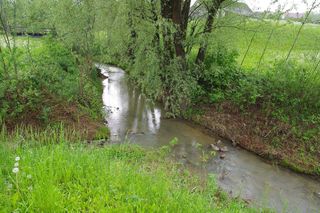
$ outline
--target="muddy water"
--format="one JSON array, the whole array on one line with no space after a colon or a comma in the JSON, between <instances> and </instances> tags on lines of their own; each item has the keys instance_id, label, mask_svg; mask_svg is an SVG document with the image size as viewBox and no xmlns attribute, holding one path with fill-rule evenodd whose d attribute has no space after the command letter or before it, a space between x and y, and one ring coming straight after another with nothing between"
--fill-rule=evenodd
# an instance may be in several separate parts
<instances>
[{"instance_id":1,"label":"muddy water","mask_svg":"<svg viewBox=\"0 0 320 213\"><path fill-rule=\"evenodd\" d=\"M309 178L269 164L265 162L253 154L241 149L233 147L228 141L224 141L217 136L209 136L199 129L181 120L162 119L162 110L160 106L155 106L148 102L143 95L127 82L125 74L120 68L99 65L103 73L109 77L103 81L104 87L103 99L107 113L107 119L111 132L113 141L123 141L126 139L131 142L139 144L145 147L160 147L166 145L174 138L178 138L179 142L174 151L178 160L191 165L205 174L212 173L216 175L219 186L226 191L234 196L239 196L244 199L251 201L256 207L263 207L272 208L279 212L320 212L320 182L313 180ZM218 142L216 141L221 140L223 145L227 146L229 150L223 160L218 155L205 163L201 163L202 153L209 145ZM199 149L199 143L203 148Z\"/></svg>"}]
</instances>

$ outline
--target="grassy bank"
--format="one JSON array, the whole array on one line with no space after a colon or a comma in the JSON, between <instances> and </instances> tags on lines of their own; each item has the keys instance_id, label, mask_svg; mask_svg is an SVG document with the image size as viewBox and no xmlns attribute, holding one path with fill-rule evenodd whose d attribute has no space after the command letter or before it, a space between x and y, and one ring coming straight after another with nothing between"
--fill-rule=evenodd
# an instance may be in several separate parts
<instances>
[{"instance_id":1,"label":"grassy bank","mask_svg":"<svg viewBox=\"0 0 320 213\"><path fill-rule=\"evenodd\" d=\"M16 37L17 45L16 49L5 48L1 48L0 61L0 80L0 119L9 129L13 130L16 126L29 125L40 128L50 125L58 124L62 122L66 125L82 130L86 133L88 138L93 139L95 137L104 126L102 122L102 105L101 101L102 87L101 82L92 62L68 48L61 42L54 38L49 37L41 38Z\"/></svg>"},{"instance_id":2,"label":"grassy bank","mask_svg":"<svg viewBox=\"0 0 320 213\"><path fill-rule=\"evenodd\" d=\"M2 132L0 139L0 212L26 211L31 212L56 212L75 211L98 212L104 211L111 212L255 212L255 210L247 208L245 204L240 201L230 199L218 190L212 176L206 181L201 181L182 167L175 164L166 157L167 153L162 151L147 151L139 147L131 145L111 145L101 148L81 143L76 138L76 134L70 135L61 130L42 133L37 132L29 133L20 133L10 137Z\"/></svg>"},{"instance_id":3,"label":"grassy bank","mask_svg":"<svg viewBox=\"0 0 320 213\"><path fill-rule=\"evenodd\" d=\"M285 60L301 25L294 23L269 21L271 20L258 21L245 18L234 19L229 17L219 23L222 27L232 20L231 25L238 23L237 28L227 27L217 28L212 34L210 50L199 75L200 90L195 90L194 103L196 109L190 110L189 117L195 117L200 123L237 143L241 146L262 156L280 163L297 171L314 175L320 176L320 103L318 98L320 94L320 71L318 54L320 49L317 41L320 28L318 25L305 25L292 52L290 60ZM259 66L259 62L265 47L266 50ZM241 63L248 49L247 55L241 66ZM200 116L192 116L197 113Z\"/></svg>"}]
</instances>

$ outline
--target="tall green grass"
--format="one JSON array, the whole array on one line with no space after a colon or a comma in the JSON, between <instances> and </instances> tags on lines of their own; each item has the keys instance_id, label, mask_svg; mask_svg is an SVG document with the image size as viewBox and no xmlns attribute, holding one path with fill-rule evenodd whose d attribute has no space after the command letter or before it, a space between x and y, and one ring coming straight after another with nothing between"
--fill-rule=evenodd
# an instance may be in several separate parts
<instances>
[{"instance_id":1,"label":"tall green grass","mask_svg":"<svg viewBox=\"0 0 320 213\"><path fill-rule=\"evenodd\" d=\"M225 17L218 21L217 26L210 38L210 44L203 69L197 75L200 88L195 89L195 102L208 102L212 104L231 103L232 107L240 112L247 113L258 118L249 122L254 122L259 119L266 120L265 125L261 124L260 129L268 128L272 130L264 142L272 148L286 156L286 163L297 170L319 175L320 120L320 59L319 55L320 51L319 38L320 26L306 24L302 30L288 60L286 59L299 30L301 24L285 22L279 22L268 20L256 20L240 17ZM196 51L194 49L190 58L195 58ZM256 134L260 134L259 129Z\"/></svg>"},{"instance_id":2,"label":"tall green grass","mask_svg":"<svg viewBox=\"0 0 320 213\"><path fill-rule=\"evenodd\" d=\"M263 65L266 67L278 60L286 57L292 45L300 27L300 24L296 23L280 21L280 22L269 20L257 20L240 17L230 16L218 21L217 26L212 36L211 42L220 42L229 48L239 52L238 62L241 63L252 39L252 43L243 64L243 68L256 68L258 65L264 49L267 46L265 54L262 60ZM314 57L316 57L320 49L319 39L320 41L320 25L310 24L306 24L303 28L292 53L292 59L302 62L314 62Z\"/></svg>"},{"instance_id":3,"label":"tall green grass","mask_svg":"<svg viewBox=\"0 0 320 213\"><path fill-rule=\"evenodd\" d=\"M264 106L269 111L274 110L273 114L282 120L296 123L300 123L306 120L313 124L319 124L320 110L319 94L320 80L320 57L319 59L320 48L319 41L320 25L310 24L306 24L303 28L293 49L291 56L288 61L285 61L289 51L293 44L302 23L294 23L281 21L242 19L237 20L233 17L223 19L218 25L227 25L228 21L232 20L230 25L238 24L238 28L219 28L213 33L211 42L214 48L221 43L230 50L235 50L239 53L236 59L239 65L243 61L241 68L248 77L239 80L239 84L233 91L233 99L237 102L245 102L248 104L256 104Z\"/></svg>"},{"instance_id":4,"label":"tall green grass","mask_svg":"<svg viewBox=\"0 0 320 213\"><path fill-rule=\"evenodd\" d=\"M255 212L255 210L247 208L243 202L229 199L218 191L213 176L206 182L202 182L183 168L166 159L164 152L158 151L147 151L139 147L131 145L112 145L101 148L90 146L80 142L72 143L64 136L64 131L60 130L54 133L33 133L37 141L29 141L32 135L21 132L10 137L3 132L0 137L0 212L136 212ZM13 172L14 167L19 169L18 173ZM47 141L50 136L53 141ZM20 157L19 162L15 157ZM43 136L45 143L41 140Z\"/></svg>"}]
</instances>

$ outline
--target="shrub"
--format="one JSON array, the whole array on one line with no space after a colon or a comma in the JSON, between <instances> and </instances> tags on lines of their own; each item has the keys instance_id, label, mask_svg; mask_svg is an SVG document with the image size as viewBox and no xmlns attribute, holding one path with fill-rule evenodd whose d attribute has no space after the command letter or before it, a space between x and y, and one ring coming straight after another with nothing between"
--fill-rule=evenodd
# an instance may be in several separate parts
<instances>
[{"instance_id":1,"label":"shrub","mask_svg":"<svg viewBox=\"0 0 320 213\"><path fill-rule=\"evenodd\" d=\"M223 45L218 45L209 50L208 54L204 63L203 66L195 68L195 72L193 74L197 80L200 87L203 92L199 91L199 88L195 88L197 92L193 93L199 95L204 94L209 94L209 102L216 102L225 100L224 92L231 90L237 85L238 81L242 78L243 74L239 68L236 61L237 52L227 50Z\"/></svg>"},{"instance_id":2,"label":"shrub","mask_svg":"<svg viewBox=\"0 0 320 213\"><path fill-rule=\"evenodd\" d=\"M8 70L1 69L4 66L0 66L0 73L4 80L0 82L0 119L11 120L23 119L26 116L32 116L41 121L48 121L51 113L51 109L56 105L75 104L79 103L83 106L96 114L101 112L101 99L100 101L101 88L100 83L95 82L87 75L80 75L80 71L75 57L72 52L56 41L52 40L45 40L39 47L28 50L21 48L17 49L19 53L16 58L17 64L17 74L11 65ZM5 60L9 60L9 54L2 55Z\"/></svg>"},{"instance_id":3,"label":"shrub","mask_svg":"<svg viewBox=\"0 0 320 213\"><path fill-rule=\"evenodd\" d=\"M229 51L223 46L219 45L211 51L210 51L205 62L205 68L203 71L203 76L200 77L200 83L204 88L205 90L224 89L222 90L229 89L232 85L232 83L236 81L240 77L241 73L237 65L236 61L237 53L233 51Z\"/></svg>"}]
</instances>

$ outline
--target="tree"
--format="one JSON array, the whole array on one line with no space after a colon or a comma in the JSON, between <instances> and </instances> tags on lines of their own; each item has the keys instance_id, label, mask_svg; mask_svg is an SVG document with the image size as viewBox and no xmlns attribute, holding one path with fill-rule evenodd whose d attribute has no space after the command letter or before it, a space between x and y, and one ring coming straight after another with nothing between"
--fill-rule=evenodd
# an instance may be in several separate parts
<instances>
[{"instance_id":1,"label":"tree","mask_svg":"<svg viewBox=\"0 0 320 213\"><path fill-rule=\"evenodd\" d=\"M169 55L172 59L175 55L175 57L180 58L182 64L184 69L186 64L185 58L186 54L184 44L186 37L186 33L188 26L189 13L191 2L191 0L161 0L161 15L163 19L174 25L174 29L175 31L173 35L173 41L174 47L172 47L170 40L166 40L165 45L165 49L169 50ZM164 30L163 38L170 38L172 33L169 28Z\"/></svg>"},{"instance_id":2,"label":"tree","mask_svg":"<svg viewBox=\"0 0 320 213\"><path fill-rule=\"evenodd\" d=\"M204 38L203 41L200 46L196 59L196 63L197 65L201 65L204 61L208 45L208 37L212 31L213 30L213 26L214 20L217 14L219 9L221 8L222 4L225 0L213 0L207 1L209 0L204 0L203 3L205 5L207 12L207 19L203 30L203 34Z\"/></svg>"},{"instance_id":3,"label":"tree","mask_svg":"<svg viewBox=\"0 0 320 213\"><path fill-rule=\"evenodd\" d=\"M190 45L191 40L196 41L195 37L200 35L188 34L190 22L194 25L190 10L191 0L140 0L134 1L128 0L120 1L110 1L109 6L112 7L112 11L106 6L100 9L106 13L97 21L106 20L103 28L107 30L106 43L103 49L107 49L109 60L114 63L127 67L130 77L143 92L148 96L162 101L170 115L176 115L180 113L181 107L187 105L190 99L190 94L197 81L193 76L189 65L195 63L189 61ZM207 13L207 20L201 35L203 42L200 44L197 62L200 63L204 60L207 47L207 38L212 31L215 18L224 0L204 0L199 2L206 5ZM200 24L197 28L201 28L202 19Z\"/></svg>"}]
</instances>

